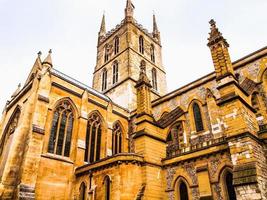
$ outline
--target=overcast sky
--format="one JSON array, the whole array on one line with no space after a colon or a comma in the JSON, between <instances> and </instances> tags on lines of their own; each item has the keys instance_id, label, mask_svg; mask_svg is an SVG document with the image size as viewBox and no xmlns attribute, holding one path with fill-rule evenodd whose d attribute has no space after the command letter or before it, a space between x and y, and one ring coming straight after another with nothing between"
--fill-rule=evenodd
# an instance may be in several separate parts
<instances>
[{"instance_id":1,"label":"overcast sky","mask_svg":"<svg viewBox=\"0 0 267 200\"><path fill-rule=\"evenodd\" d=\"M55 68L91 86L93 69L95 65L97 37L103 12L105 9L107 30L111 29L123 19L126 0L23 0L0 0L0 110L16 89L18 84L24 82L30 71L39 50L43 52L42 59L46 56L49 49L53 49L53 63ZM167 75L168 89L171 91L192 81L214 70L209 50L206 44L209 31L208 21L213 18L217 21L217 25L230 45L230 53L233 61L267 45L267 0L133 0L135 7L135 18L149 30L152 30L152 14L154 9L156 14L159 28L161 32L163 51L163 60Z\"/></svg>"}]
</instances>

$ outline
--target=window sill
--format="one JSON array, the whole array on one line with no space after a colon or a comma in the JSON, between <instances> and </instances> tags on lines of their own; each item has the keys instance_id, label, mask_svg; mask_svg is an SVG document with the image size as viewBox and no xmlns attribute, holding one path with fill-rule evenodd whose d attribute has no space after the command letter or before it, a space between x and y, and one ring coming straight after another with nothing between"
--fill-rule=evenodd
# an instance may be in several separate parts
<instances>
[{"instance_id":1,"label":"window sill","mask_svg":"<svg viewBox=\"0 0 267 200\"><path fill-rule=\"evenodd\" d=\"M53 154L49 153L45 153L47 154L42 154L41 157L42 157L55 160L65 162L70 164L74 164L73 163L69 158Z\"/></svg>"}]
</instances>

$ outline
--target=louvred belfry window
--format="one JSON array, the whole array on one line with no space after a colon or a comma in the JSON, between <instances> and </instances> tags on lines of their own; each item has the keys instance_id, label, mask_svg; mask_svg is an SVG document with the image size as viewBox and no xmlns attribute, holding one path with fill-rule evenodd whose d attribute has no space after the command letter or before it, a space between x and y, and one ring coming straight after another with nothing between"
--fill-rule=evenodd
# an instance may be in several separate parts
<instances>
[{"instance_id":1,"label":"louvred belfry window","mask_svg":"<svg viewBox=\"0 0 267 200\"><path fill-rule=\"evenodd\" d=\"M69 102L67 101L63 101L63 102L59 104L55 110L53 117L52 125L51 130L49 142L48 152L51 153L67 157L69 157L70 154L71 142L73 127L74 119L73 109Z\"/></svg>"},{"instance_id":2,"label":"louvred belfry window","mask_svg":"<svg viewBox=\"0 0 267 200\"><path fill-rule=\"evenodd\" d=\"M119 53L119 48L120 42L119 41L119 37L115 37L115 42L114 47L115 45L114 53L115 55Z\"/></svg>"},{"instance_id":3,"label":"louvred belfry window","mask_svg":"<svg viewBox=\"0 0 267 200\"><path fill-rule=\"evenodd\" d=\"M121 153L122 151L122 129L119 123L117 123L113 126L112 139L112 151L113 155L116 154Z\"/></svg>"},{"instance_id":4,"label":"louvred belfry window","mask_svg":"<svg viewBox=\"0 0 267 200\"><path fill-rule=\"evenodd\" d=\"M150 48L151 60L151 61L155 63L155 49L153 43Z\"/></svg>"},{"instance_id":5,"label":"louvred belfry window","mask_svg":"<svg viewBox=\"0 0 267 200\"><path fill-rule=\"evenodd\" d=\"M106 45L104 51L105 51L104 54L104 62L107 62L109 59L109 50L108 45Z\"/></svg>"},{"instance_id":6,"label":"louvred belfry window","mask_svg":"<svg viewBox=\"0 0 267 200\"><path fill-rule=\"evenodd\" d=\"M102 91L105 91L107 88L107 71L105 68L102 73Z\"/></svg>"},{"instance_id":7,"label":"louvred belfry window","mask_svg":"<svg viewBox=\"0 0 267 200\"><path fill-rule=\"evenodd\" d=\"M94 113L89 117L88 121L86 137L86 147L84 161L90 163L92 163L99 160L100 158L101 140L102 131L101 122L100 116L98 114Z\"/></svg>"},{"instance_id":8,"label":"louvred belfry window","mask_svg":"<svg viewBox=\"0 0 267 200\"><path fill-rule=\"evenodd\" d=\"M116 60L113 64L113 84L117 83L118 81L118 71L119 71L118 67L118 63Z\"/></svg>"},{"instance_id":9,"label":"louvred belfry window","mask_svg":"<svg viewBox=\"0 0 267 200\"><path fill-rule=\"evenodd\" d=\"M144 40L143 36L140 36L139 39L139 52L142 54L144 54Z\"/></svg>"},{"instance_id":10,"label":"louvred belfry window","mask_svg":"<svg viewBox=\"0 0 267 200\"><path fill-rule=\"evenodd\" d=\"M155 68L153 68L152 71L152 85L153 89L157 90L158 89L157 86L157 72Z\"/></svg>"},{"instance_id":11,"label":"louvred belfry window","mask_svg":"<svg viewBox=\"0 0 267 200\"><path fill-rule=\"evenodd\" d=\"M193 106L193 111L195 123L195 127L197 132L205 130L204 129L202 118L201 111L199 105L196 103L194 103Z\"/></svg>"}]
</instances>

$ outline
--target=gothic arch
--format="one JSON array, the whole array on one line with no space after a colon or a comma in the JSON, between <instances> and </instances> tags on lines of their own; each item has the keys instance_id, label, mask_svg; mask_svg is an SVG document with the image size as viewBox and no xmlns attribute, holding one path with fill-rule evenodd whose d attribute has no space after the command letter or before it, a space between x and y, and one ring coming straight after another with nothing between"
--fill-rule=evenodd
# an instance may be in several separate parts
<instances>
[{"instance_id":1,"label":"gothic arch","mask_svg":"<svg viewBox=\"0 0 267 200\"><path fill-rule=\"evenodd\" d=\"M87 192L87 185L84 181L80 183L82 184L79 185L79 200L86 200L87 194L86 196Z\"/></svg>"},{"instance_id":2,"label":"gothic arch","mask_svg":"<svg viewBox=\"0 0 267 200\"><path fill-rule=\"evenodd\" d=\"M203 105L205 104L199 100L195 99L193 99L190 103L188 107L188 111L190 118L190 122L191 132L193 131L197 133L197 132L201 132L207 130L207 123L204 121L206 121L206 117L204 114Z\"/></svg>"},{"instance_id":3,"label":"gothic arch","mask_svg":"<svg viewBox=\"0 0 267 200\"><path fill-rule=\"evenodd\" d=\"M175 191L176 184L179 179L180 178L181 178L186 181L186 182L188 186L188 188L190 188L194 186L193 181L192 183L192 178L190 177L186 171L181 168L177 169L174 176L172 177L174 177L171 183L171 188L169 189Z\"/></svg>"},{"instance_id":4,"label":"gothic arch","mask_svg":"<svg viewBox=\"0 0 267 200\"><path fill-rule=\"evenodd\" d=\"M99 111L97 110L93 110L88 116L88 120L86 134L86 147L84 160L87 162L94 162L103 158L106 156L106 140L107 126L103 117ZM90 124L90 123L94 121L90 121L93 116L94 119L94 117L98 118L96 122L97 124L94 123ZM91 154L91 151L94 151L94 159L92 159L90 158ZM92 135L90 134L93 134L95 138L95 140L93 144L92 142ZM94 130L90 128L94 128L93 127L97 129L93 132L91 131ZM96 145L96 148L94 148L90 145ZM100 141L97 141L98 137Z\"/></svg>"},{"instance_id":5,"label":"gothic arch","mask_svg":"<svg viewBox=\"0 0 267 200\"><path fill-rule=\"evenodd\" d=\"M184 173L180 174L182 173L177 173L175 174L179 174L173 181L171 190L174 191L174 196L175 200L184 200L180 198L179 191L179 185L180 187L181 183L184 183L186 186L188 194L188 200L192 200L192 196L191 191L192 184L190 184L190 181L187 181L191 179Z\"/></svg>"},{"instance_id":6,"label":"gothic arch","mask_svg":"<svg viewBox=\"0 0 267 200\"><path fill-rule=\"evenodd\" d=\"M233 184L232 186L233 177L233 173L232 168L228 167L225 167L221 170L220 175L220 182L223 190L223 194L226 198L226 200L236 200L236 194L234 188ZM231 176L230 181L228 178L229 174ZM231 182L229 185L229 181Z\"/></svg>"},{"instance_id":7,"label":"gothic arch","mask_svg":"<svg viewBox=\"0 0 267 200\"><path fill-rule=\"evenodd\" d=\"M64 97L62 98L57 100L53 105L52 111L54 112L59 105L64 101L66 101L72 106L74 113L73 112L74 116L75 119L79 118L79 113L78 109L73 100L69 97Z\"/></svg>"},{"instance_id":8,"label":"gothic arch","mask_svg":"<svg viewBox=\"0 0 267 200\"><path fill-rule=\"evenodd\" d=\"M119 120L118 120L113 123L112 138L112 151L113 155L118 153L122 153L124 150L124 142L123 142L125 138L125 130L122 124ZM118 126L117 128L121 129L120 130L120 136L114 135L116 133L114 133L116 126ZM116 153L114 145L116 144L119 143L119 150L118 148ZM117 140L116 142L114 141ZM117 131L119 131L118 129Z\"/></svg>"},{"instance_id":9,"label":"gothic arch","mask_svg":"<svg viewBox=\"0 0 267 200\"><path fill-rule=\"evenodd\" d=\"M71 157L72 153L72 150L76 148L75 140L76 134L76 128L77 122L78 112L77 108L73 102L69 97L67 97L59 100L54 104L54 108L52 110L51 118L48 118L49 124L48 144L47 151L50 153L63 156L66 157Z\"/></svg>"},{"instance_id":10,"label":"gothic arch","mask_svg":"<svg viewBox=\"0 0 267 200\"><path fill-rule=\"evenodd\" d=\"M9 119L5 127L1 136L0 145L0 177L2 177L2 175L9 152L9 148L7 148L11 145L13 138L13 136L12 136L17 128L20 122L21 114L21 107L19 106L17 106L14 110Z\"/></svg>"},{"instance_id":11,"label":"gothic arch","mask_svg":"<svg viewBox=\"0 0 267 200\"><path fill-rule=\"evenodd\" d=\"M266 75L267 69L267 58L263 58L260 62L260 67L259 65L260 70L257 77L257 83L265 82L264 81L264 76L265 74L267 80L267 73Z\"/></svg>"}]
</instances>

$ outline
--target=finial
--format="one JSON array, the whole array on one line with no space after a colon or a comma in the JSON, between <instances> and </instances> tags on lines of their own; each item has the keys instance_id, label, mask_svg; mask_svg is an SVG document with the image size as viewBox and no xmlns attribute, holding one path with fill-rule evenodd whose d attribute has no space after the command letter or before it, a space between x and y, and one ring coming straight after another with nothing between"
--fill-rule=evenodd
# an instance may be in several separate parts
<instances>
[{"instance_id":1,"label":"finial","mask_svg":"<svg viewBox=\"0 0 267 200\"><path fill-rule=\"evenodd\" d=\"M52 62L51 53L52 55L52 50L51 48L48 52L48 54L46 58L44 60L42 64L44 65L45 64L50 66L51 68L53 66Z\"/></svg>"},{"instance_id":2,"label":"finial","mask_svg":"<svg viewBox=\"0 0 267 200\"><path fill-rule=\"evenodd\" d=\"M40 50L37 54L39 58L40 56L41 58L42 53Z\"/></svg>"},{"instance_id":3,"label":"finial","mask_svg":"<svg viewBox=\"0 0 267 200\"><path fill-rule=\"evenodd\" d=\"M216 21L213 19L212 18L209 22L211 31L209 34L210 35L208 39L209 43L208 41L208 46L212 46L214 44L218 43L219 41L223 41L224 44L228 47L229 47L229 45L226 40L222 35L222 34L219 30L216 25Z\"/></svg>"},{"instance_id":4,"label":"finial","mask_svg":"<svg viewBox=\"0 0 267 200\"><path fill-rule=\"evenodd\" d=\"M127 0L126 4L125 13L125 17L128 19L132 18L133 16L134 9L135 7L132 2L131 0Z\"/></svg>"},{"instance_id":5,"label":"finial","mask_svg":"<svg viewBox=\"0 0 267 200\"><path fill-rule=\"evenodd\" d=\"M212 27L214 27L215 26L216 28L216 23L214 19L211 19L209 22Z\"/></svg>"}]
</instances>

